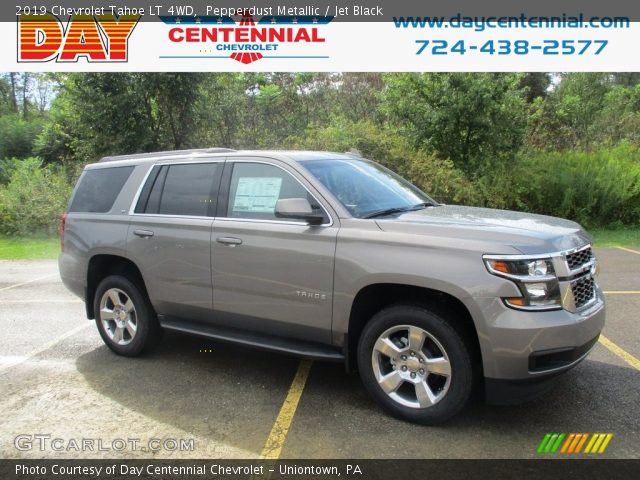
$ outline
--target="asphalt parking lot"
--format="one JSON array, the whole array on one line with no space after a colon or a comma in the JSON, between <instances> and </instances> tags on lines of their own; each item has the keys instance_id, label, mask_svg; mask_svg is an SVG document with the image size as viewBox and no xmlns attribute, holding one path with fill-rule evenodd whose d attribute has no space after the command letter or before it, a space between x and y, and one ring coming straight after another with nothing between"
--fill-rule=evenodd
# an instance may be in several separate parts
<instances>
[{"instance_id":1,"label":"asphalt parking lot","mask_svg":"<svg viewBox=\"0 0 640 480\"><path fill-rule=\"evenodd\" d=\"M0 262L0 414L0 458L156 457L177 458L257 458L261 456L287 458L531 458L546 432L611 432L614 436L602 457L640 458L640 322L640 248L622 249L595 249L601 264L599 282L607 294L608 314L604 336L587 360L564 376L550 393L533 402L513 407L490 407L476 400L455 420L437 428L413 425L385 416L366 394L356 375L346 375L341 364L306 364L295 358L174 334L166 334L160 347L151 355L134 359L119 358L104 346L93 323L85 319L83 303L61 285L55 261ZM16 436L42 434L63 440L60 451L50 449L40 450L39 441L16 448ZM194 449L181 451L172 444L158 451L148 448L149 440L193 439ZM103 449L78 452L68 446L69 439L101 439ZM121 452L112 450L115 439L124 439L130 445ZM130 438L140 440L133 450Z\"/></svg>"}]
</instances>

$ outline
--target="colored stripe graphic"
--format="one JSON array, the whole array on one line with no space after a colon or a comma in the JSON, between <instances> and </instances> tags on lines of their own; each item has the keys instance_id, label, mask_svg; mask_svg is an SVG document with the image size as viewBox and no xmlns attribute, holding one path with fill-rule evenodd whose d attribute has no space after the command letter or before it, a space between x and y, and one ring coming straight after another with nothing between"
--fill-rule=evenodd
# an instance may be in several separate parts
<instances>
[{"instance_id":1,"label":"colored stripe graphic","mask_svg":"<svg viewBox=\"0 0 640 480\"><path fill-rule=\"evenodd\" d=\"M561 445L562 441L565 437L565 433L547 433L539 445L536 453L555 453Z\"/></svg>"},{"instance_id":2,"label":"colored stripe graphic","mask_svg":"<svg viewBox=\"0 0 640 480\"><path fill-rule=\"evenodd\" d=\"M602 454L606 449L613 436L613 433L568 433L570 434L552 432L545 434L537 449L537 454L552 454L556 453L569 454L577 454L581 453L590 454Z\"/></svg>"}]
</instances>

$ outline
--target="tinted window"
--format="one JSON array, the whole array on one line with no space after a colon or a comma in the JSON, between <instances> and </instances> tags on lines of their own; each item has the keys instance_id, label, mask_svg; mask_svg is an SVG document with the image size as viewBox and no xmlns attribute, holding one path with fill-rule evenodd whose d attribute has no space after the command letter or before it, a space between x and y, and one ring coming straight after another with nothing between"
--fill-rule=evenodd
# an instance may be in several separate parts
<instances>
[{"instance_id":1,"label":"tinted window","mask_svg":"<svg viewBox=\"0 0 640 480\"><path fill-rule=\"evenodd\" d=\"M155 166L149 175L142 191L135 209L135 213L152 213L157 214L159 210L160 201L166 175L169 167L167 166Z\"/></svg>"},{"instance_id":2,"label":"tinted window","mask_svg":"<svg viewBox=\"0 0 640 480\"><path fill-rule=\"evenodd\" d=\"M374 162L354 159L347 160L329 159L327 160L305 160L301 162L346 208L354 217L363 217L375 212L390 208L408 208L422 203L435 204L433 200L417 188L393 172Z\"/></svg>"},{"instance_id":3,"label":"tinted window","mask_svg":"<svg viewBox=\"0 0 640 480\"><path fill-rule=\"evenodd\" d=\"M134 167L124 167L104 168L87 170L83 173L69 209L70 212L95 212L104 213L110 211L124 184L132 172Z\"/></svg>"},{"instance_id":4,"label":"tinted window","mask_svg":"<svg viewBox=\"0 0 640 480\"><path fill-rule=\"evenodd\" d=\"M280 220L275 215L275 205L278 199L293 198L307 198L315 211L323 212L319 204L295 178L285 171L272 165L253 163L236 163L233 168L228 202L227 217L273 220Z\"/></svg>"},{"instance_id":5,"label":"tinted window","mask_svg":"<svg viewBox=\"0 0 640 480\"><path fill-rule=\"evenodd\" d=\"M168 166L156 167L149 176L141 195L135 211L139 213L147 213L173 215L208 216L212 202L217 196L214 186L217 187L219 168L218 163L197 163L195 164L181 164Z\"/></svg>"}]
</instances>

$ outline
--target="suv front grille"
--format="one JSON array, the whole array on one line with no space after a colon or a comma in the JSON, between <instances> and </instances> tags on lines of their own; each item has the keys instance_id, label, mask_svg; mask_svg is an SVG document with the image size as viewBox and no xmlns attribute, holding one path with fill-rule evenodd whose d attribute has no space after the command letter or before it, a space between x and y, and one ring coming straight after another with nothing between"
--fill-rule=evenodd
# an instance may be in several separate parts
<instances>
[{"instance_id":1,"label":"suv front grille","mask_svg":"<svg viewBox=\"0 0 640 480\"><path fill-rule=\"evenodd\" d=\"M590 302L595 296L595 283L593 277L587 275L578 279L571 284L576 309L577 308L581 308Z\"/></svg>"},{"instance_id":2,"label":"suv front grille","mask_svg":"<svg viewBox=\"0 0 640 480\"><path fill-rule=\"evenodd\" d=\"M592 260L593 256L591 246L582 250L566 255L566 258L568 266L571 271L578 269Z\"/></svg>"}]
</instances>

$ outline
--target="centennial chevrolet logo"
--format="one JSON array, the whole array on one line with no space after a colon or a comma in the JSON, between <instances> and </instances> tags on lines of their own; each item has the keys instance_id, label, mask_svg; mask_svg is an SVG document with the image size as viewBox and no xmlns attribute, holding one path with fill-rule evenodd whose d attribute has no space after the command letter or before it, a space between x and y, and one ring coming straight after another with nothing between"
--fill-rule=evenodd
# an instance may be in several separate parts
<instances>
[{"instance_id":1,"label":"centennial chevrolet logo","mask_svg":"<svg viewBox=\"0 0 640 480\"><path fill-rule=\"evenodd\" d=\"M268 55L272 58L291 58L291 56L279 55L281 44L324 43L325 39L320 32L320 26L328 24L334 17L308 17L272 16L262 17L256 24L251 11L247 9L242 16L238 25L232 17L161 17L164 23L170 26L168 37L172 43L197 44L201 47L195 58L230 58L244 64L249 64L263 58ZM211 56L207 53L215 53L220 55ZM192 55L184 58L194 58Z\"/></svg>"},{"instance_id":2,"label":"centennial chevrolet logo","mask_svg":"<svg viewBox=\"0 0 640 480\"><path fill-rule=\"evenodd\" d=\"M18 62L77 62L80 57L90 62L127 62L128 40L140 17L136 15L123 15L117 18L114 14L96 15L71 15L66 23L50 13L34 15L18 15Z\"/></svg>"}]
</instances>

